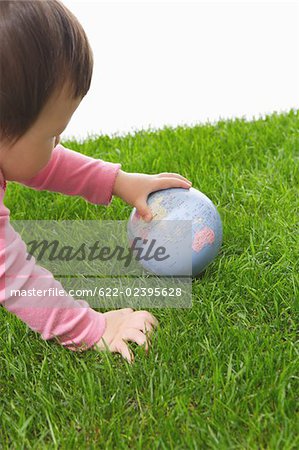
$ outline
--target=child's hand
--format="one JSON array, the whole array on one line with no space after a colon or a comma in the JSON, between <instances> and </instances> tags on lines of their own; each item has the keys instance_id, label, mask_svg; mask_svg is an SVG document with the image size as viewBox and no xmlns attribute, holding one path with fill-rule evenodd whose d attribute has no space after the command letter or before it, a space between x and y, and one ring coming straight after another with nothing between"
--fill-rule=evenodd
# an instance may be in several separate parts
<instances>
[{"instance_id":1,"label":"child's hand","mask_svg":"<svg viewBox=\"0 0 299 450\"><path fill-rule=\"evenodd\" d=\"M120 169L114 185L113 194L121 198L130 205L135 206L140 216L146 221L150 221L152 218L152 214L151 210L147 204L147 199L149 194L154 191L175 187L179 187L187 189L191 187L192 183L182 176L175 173L162 173L155 175L150 175L138 173L127 173L121 170Z\"/></svg>"},{"instance_id":2,"label":"child's hand","mask_svg":"<svg viewBox=\"0 0 299 450\"><path fill-rule=\"evenodd\" d=\"M128 346L124 341L133 341L140 345L145 344L145 349L148 353L148 335L152 333L153 327L158 325L158 321L153 315L146 311L135 311L131 308L118 309L120 310L109 311L104 314L106 318L106 329L102 337L98 343L96 343L94 348L105 352L106 348L105 343L110 351L119 353L131 363L134 362L134 355L130 353Z\"/></svg>"}]
</instances>

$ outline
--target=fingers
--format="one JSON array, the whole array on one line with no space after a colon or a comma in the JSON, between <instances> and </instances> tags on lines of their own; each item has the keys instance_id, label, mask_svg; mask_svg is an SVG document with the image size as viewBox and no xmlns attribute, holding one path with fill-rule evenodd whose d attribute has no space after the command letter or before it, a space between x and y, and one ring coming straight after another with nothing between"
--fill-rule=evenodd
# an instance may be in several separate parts
<instances>
[{"instance_id":1,"label":"fingers","mask_svg":"<svg viewBox=\"0 0 299 450\"><path fill-rule=\"evenodd\" d=\"M148 342L147 337L142 331L132 328L128 329L127 329L123 336L123 339L126 341L130 341L135 342L139 345L141 346L145 344L145 350L148 351Z\"/></svg>"},{"instance_id":2,"label":"fingers","mask_svg":"<svg viewBox=\"0 0 299 450\"><path fill-rule=\"evenodd\" d=\"M112 351L112 352L116 352L121 354L125 360L126 359L131 365L135 360L134 355L130 350L127 345L124 341L119 341L115 347Z\"/></svg>"},{"instance_id":3,"label":"fingers","mask_svg":"<svg viewBox=\"0 0 299 450\"><path fill-rule=\"evenodd\" d=\"M142 327L142 332L147 335L148 335L148 336L152 334L154 329L152 324L148 322L144 322L144 323Z\"/></svg>"},{"instance_id":4,"label":"fingers","mask_svg":"<svg viewBox=\"0 0 299 450\"><path fill-rule=\"evenodd\" d=\"M183 180L184 179L176 178L165 177L161 177L156 180L156 185L157 189L165 189L175 187L190 188L191 186L191 182Z\"/></svg>"},{"instance_id":5,"label":"fingers","mask_svg":"<svg viewBox=\"0 0 299 450\"><path fill-rule=\"evenodd\" d=\"M150 222L153 218L152 212L147 203L148 194L154 191L163 189L172 188L181 188L188 189L192 186L192 182L186 178L179 174L173 173L169 173L165 172L157 175L152 175L153 186L151 188L146 194L146 196L142 196L138 199L136 199L135 204L136 209L141 218L147 222Z\"/></svg>"},{"instance_id":6,"label":"fingers","mask_svg":"<svg viewBox=\"0 0 299 450\"><path fill-rule=\"evenodd\" d=\"M179 174L175 173L169 173L165 172L167 173L161 173L156 176L161 178L166 177L168 177L166 178L173 177L184 180L192 184L192 182L186 178Z\"/></svg>"},{"instance_id":7,"label":"fingers","mask_svg":"<svg viewBox=\"0 0 299 450\"><path fill-rule=\"evenodd\" d=\"M122 340L118 341L114 346L114 349L112 349L112 352L118 352L130 363L134 362L134 356L125 342L126 341L136 342L139 346L145 345L146 352L148 352L149 347L148 343L148 339L146 335L139 330L133 328L129 328L123 333Z\"/></svg>"},{"instance_id":8,"label":"fingers","mask_svg":"<svg viewBox=\"0 0 299 450\"><path fill-rule=\"evenodd\" d=\"M134 311L132 308L123 308L118 311L122 312L122 314L130 313Z\"/></svg>"},{"instance_id":9,"label":"fingers","mask_svg":"<svg viewBox=\"0 0 299 450\"><path fill-rule=\"evenodd\" d=\"M130 363L134 363L134 355L130 350L127 345L123 340L120 340L109 347L108 346L106 342L102 339L101 340L101 341L96 344L95 349L103 352L106 351L114 353L120 353L123 357L125 359Z\"/></svg>"},{"instance_id":10,"label":"fingers","mask_svg":"<svg viewBox=\"0 0 299 450\"><path fill-rule=\"evenodd\" d=\"M151 210L147 204L145 196L143 199L141 199L135 203L135 208L136 206L137 211L141 218L147 222L149 222L153 218Z\"/></svg>"},{"instance_id":11,"label":"fingers","mask_svg":"<svg viewBox=\"0 0 299 450\"><path fill-rule=\"evenodd\" d=\"M153 333L154 329L158 324L157 320L153 315L146 311L135 311L132 315L132 317L130 323L130 327L140 330L149 336Z\"/></svg>"},{"instance_id":12,"label":"fingers","mask_svg":"<svg viewBox=\"0 0 299 450\"><path fill-rule=\"evenodd\" d=\"M137 315L142 315L140 316L145 317L146 321L153 326L157 326L159 322L158 321L152 314L147 311L135 311L136 316Z\"/></svg>"},{"instance_id":13,"label":"fingers","mask_svg":"<svg viewBox=\"0 0 299 450\"><path fill-rule=\"evenodd\" d=\"M127 360L130 364L134 362L134 355L125 341L131 341L136 343L140 346L144 346L147 353L151 344L150 336L153 331L154 327L158 325L158 321L152 314L147 311L135 311L131 308L123 308L118 310L105 313L107 320L107 324L105 332L103 336L95 346L96 350L116 352L121 354L123 358Z\"/></svg>"}]
</instances>

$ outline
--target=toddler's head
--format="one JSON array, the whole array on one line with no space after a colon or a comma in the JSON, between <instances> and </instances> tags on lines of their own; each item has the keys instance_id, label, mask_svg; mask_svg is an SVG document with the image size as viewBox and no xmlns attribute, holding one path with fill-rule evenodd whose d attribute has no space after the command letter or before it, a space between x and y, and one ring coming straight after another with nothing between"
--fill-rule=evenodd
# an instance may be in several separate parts
<instances>
[{"instance_id":1,"label":"toddler's head","mask_svg":"<svg viewBox=\"0 0 299 450\"><path fill-rule=\"evenodd\" d=\"M90 88L93 66L93 55L86 34L76 18L59 0L37 1L13 1L0 0L0 166L6 179L19 180L30 178L46 165L50 158L52 150L59 141L59 136L66 127L72 115Z\"/></svg>"}]
</instances>

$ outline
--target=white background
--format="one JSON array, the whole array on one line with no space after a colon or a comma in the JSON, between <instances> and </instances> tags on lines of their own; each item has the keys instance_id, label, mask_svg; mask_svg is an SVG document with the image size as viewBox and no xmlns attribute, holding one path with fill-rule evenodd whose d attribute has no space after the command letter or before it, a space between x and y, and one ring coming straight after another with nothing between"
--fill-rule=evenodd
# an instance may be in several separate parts
<instances>
[{"instance_id":1,"label":"white background","mask_svg":"<svg viewBox=\"0 0 299 450\"><path fill-rule=\"evenodd\" d=\"M79 140L93 134L121 135L143 129L154 129L185 124L189 126L197 123L214 122L221 118L245 117L249 120L276 111L286 111L299 106L299 2L245 1L232 2L220 1L201 2L144 1L132 2L61 0L76 15L86 32L94 54L94 70L91 88L72 118L61 138L74 137Z\"/></svg>"}]
</instances>

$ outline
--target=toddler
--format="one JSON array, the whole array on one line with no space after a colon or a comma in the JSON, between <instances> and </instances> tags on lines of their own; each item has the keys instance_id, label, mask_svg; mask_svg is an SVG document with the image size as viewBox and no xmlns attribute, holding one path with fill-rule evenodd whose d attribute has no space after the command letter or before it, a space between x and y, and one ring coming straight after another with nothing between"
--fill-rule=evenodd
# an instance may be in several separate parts
<instances>
[{"instance_id":1,"label":"toddler","mask_svg":"<svg viewBox=\"0 0 299 450\"><path fill-rule=\"evenodd\" d=\"M60 137L90 86L93 67L93 55L85 33L75 16L59 0L39 1L12 1L0 0L0 230L0 304L18 317L45 340L54 339L68 350L79 351L89 349L117 352L130 362L134 362L134 355L129 350L127 342L131 341L141 345L148 351L149 337L158 323L155 317L147 311L134 311L131 307L100 313L90 308L85 300L76 300L66 293L64 297L30 297L30 307L26 306L26 298L10 294L13 289L28 290L33 288L45 290L52 288L63 289L62 285L44 268L36 264L34 258L27 260L26 245L9 223L10 210L3 204L7 181L15 181L36 190L44 190L79 196L94 204L110 205L113 195L120 197L129 204L136 207L142 218L149 222L152 218L151 211L146 202L148 194L153 191L173 187L189 188L192 183L181 175L170 173L162 173L155 175L128 173L121 170L121 165L86 156L60 145ZM5 267L13 268L13 273L23 276L12 278L5 276Z\"/></svg>"}]
</instances>

